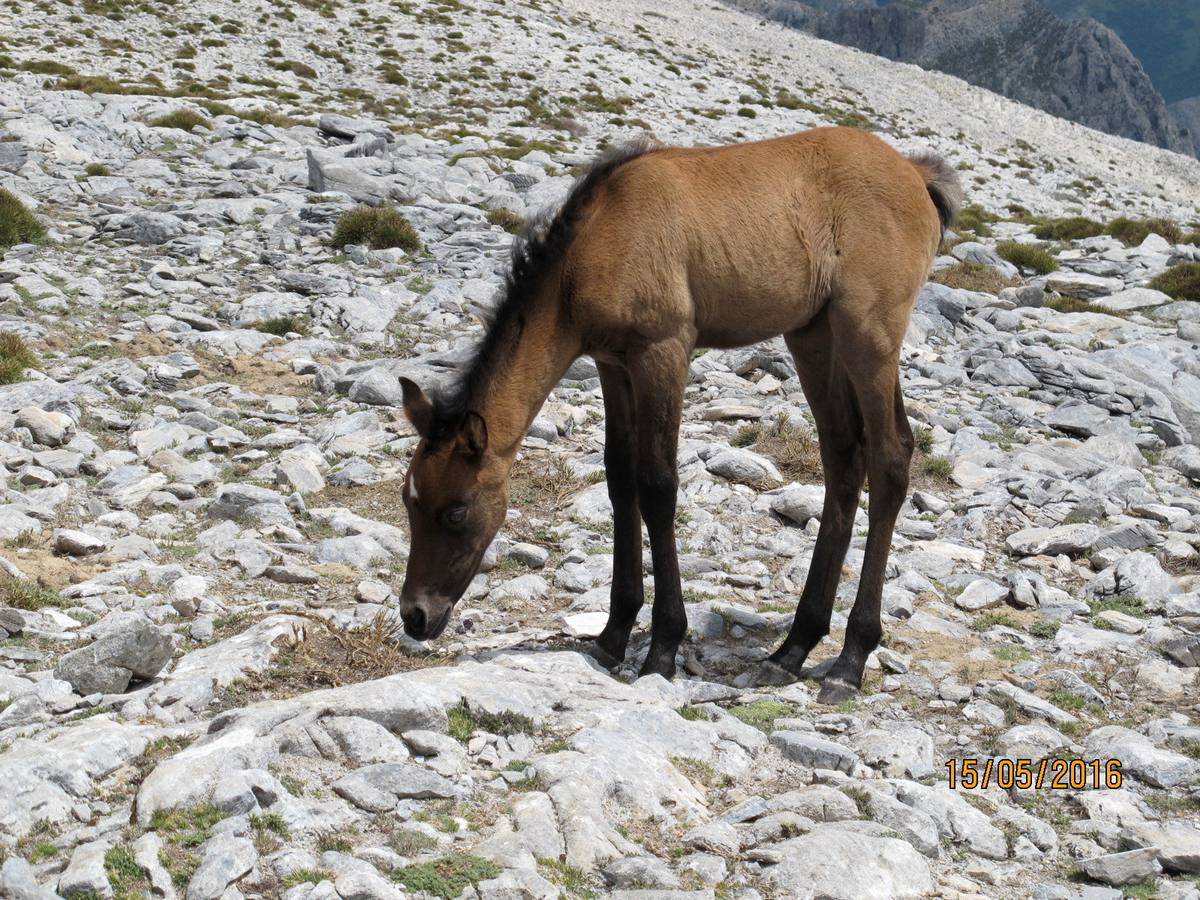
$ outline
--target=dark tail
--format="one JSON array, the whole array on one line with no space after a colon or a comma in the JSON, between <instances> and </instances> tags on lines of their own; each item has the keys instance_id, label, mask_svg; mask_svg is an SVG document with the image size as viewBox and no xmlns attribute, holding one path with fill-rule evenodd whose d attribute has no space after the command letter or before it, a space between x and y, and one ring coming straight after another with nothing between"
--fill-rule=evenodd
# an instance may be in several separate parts
<instances>
[{"instance_id":1,"label":"dark tail","mask_svg":"<svg viewBox=\"0 0 1200 900\"><path fill-rule=\"evenodd\" d=\"M920 171L926 183L929 194L937 210L943 232L952 225L964 199L964 192L955 170L939 156L931 153L924 153L908 157L909 161Z\"/></svg>"}]
</instances>

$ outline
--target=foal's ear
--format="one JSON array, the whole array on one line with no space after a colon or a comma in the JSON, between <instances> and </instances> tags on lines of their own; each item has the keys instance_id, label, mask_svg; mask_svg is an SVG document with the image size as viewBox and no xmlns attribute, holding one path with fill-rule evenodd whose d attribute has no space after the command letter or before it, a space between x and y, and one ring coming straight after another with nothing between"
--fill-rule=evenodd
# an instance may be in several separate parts
<instances>
[{"instance_id":1,"label":"foal's ear","mask_svg":"<svg viewBox=\"0 0 1200 900\"><path fill-rule=\"evenodd\" d=\"M403 402L405 414L421 437L427 437L433 420L433 406L429 399L416 383L405 377L399 379L403 393Z\"/></svg>"},{"instance_id":2,"label":"foal's ear","mask_svg":"<svg viewBox=\"0 0 1200 900\"><path fill-rule=\"evenodd\" d=\"M463 421L459 435L459 448L464 452L476 458L481 457L488 447L488 431L486 423L482 416L474 412L468 412Z\"/></svg>"}]
</instances>

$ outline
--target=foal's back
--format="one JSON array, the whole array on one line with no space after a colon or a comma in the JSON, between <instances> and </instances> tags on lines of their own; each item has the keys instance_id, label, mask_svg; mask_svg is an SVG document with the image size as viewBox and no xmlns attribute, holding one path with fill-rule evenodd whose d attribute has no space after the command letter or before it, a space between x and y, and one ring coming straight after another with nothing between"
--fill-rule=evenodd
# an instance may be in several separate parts
<instances>
[{"instance_id":1,"label":"foal's back","mask_svg":"<svg viewBox=\"0 0 1200 900\"><path fill-rule=\"evenodd\" d=\"M942 228L921 169L877 137L854 128L824 128L770 140L721 147L657 149L621 165L597 191L567 255L565 272L573 288L572 315L602 344L618 352L626 342L653 342L691 328L696 345L742 346L801 328L833 298L846 294L902 309L888 310L904 317L928 272Z\"/></svg>"}]
</instances>

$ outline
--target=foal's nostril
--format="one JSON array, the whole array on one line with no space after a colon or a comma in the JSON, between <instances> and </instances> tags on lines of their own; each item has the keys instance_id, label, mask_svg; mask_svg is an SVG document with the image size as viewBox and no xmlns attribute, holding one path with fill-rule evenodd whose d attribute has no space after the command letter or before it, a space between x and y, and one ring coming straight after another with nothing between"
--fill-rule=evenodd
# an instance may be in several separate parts
<instances>
[{"instance_id":1,"label":"foal's nostril","mask_svg":"<svg viewBox=\"0 0 1200 900\"><path fill-rule=\"evenodd\" d=\"M427 617L424 611L419 606L414 606L406 610L401 610L401 618L410 637L419 638L425 634Z\"/></svg>"}]
</instances>

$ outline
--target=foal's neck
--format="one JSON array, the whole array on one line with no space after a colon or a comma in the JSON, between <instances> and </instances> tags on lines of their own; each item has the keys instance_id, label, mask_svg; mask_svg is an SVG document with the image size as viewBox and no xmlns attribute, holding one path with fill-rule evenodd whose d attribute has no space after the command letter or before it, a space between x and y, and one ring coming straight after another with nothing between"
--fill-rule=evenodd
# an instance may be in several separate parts
<instances>
[{"instance_id":1,"label":"foal's neck","mask_svg":"<svg viewBox=\"0 0 1200 900\"><path fill-rule=\"evenodd\" d=\"M483 381L478 410L487 424L489 445L500 456L510 460L514 458L526 433L550 392L582 351L579 333L565 314L555 279L548 279L554 286L538 292L521 312L525 321L513 346L503 348L493 374Z\"/></svg>"}]
</instances>

